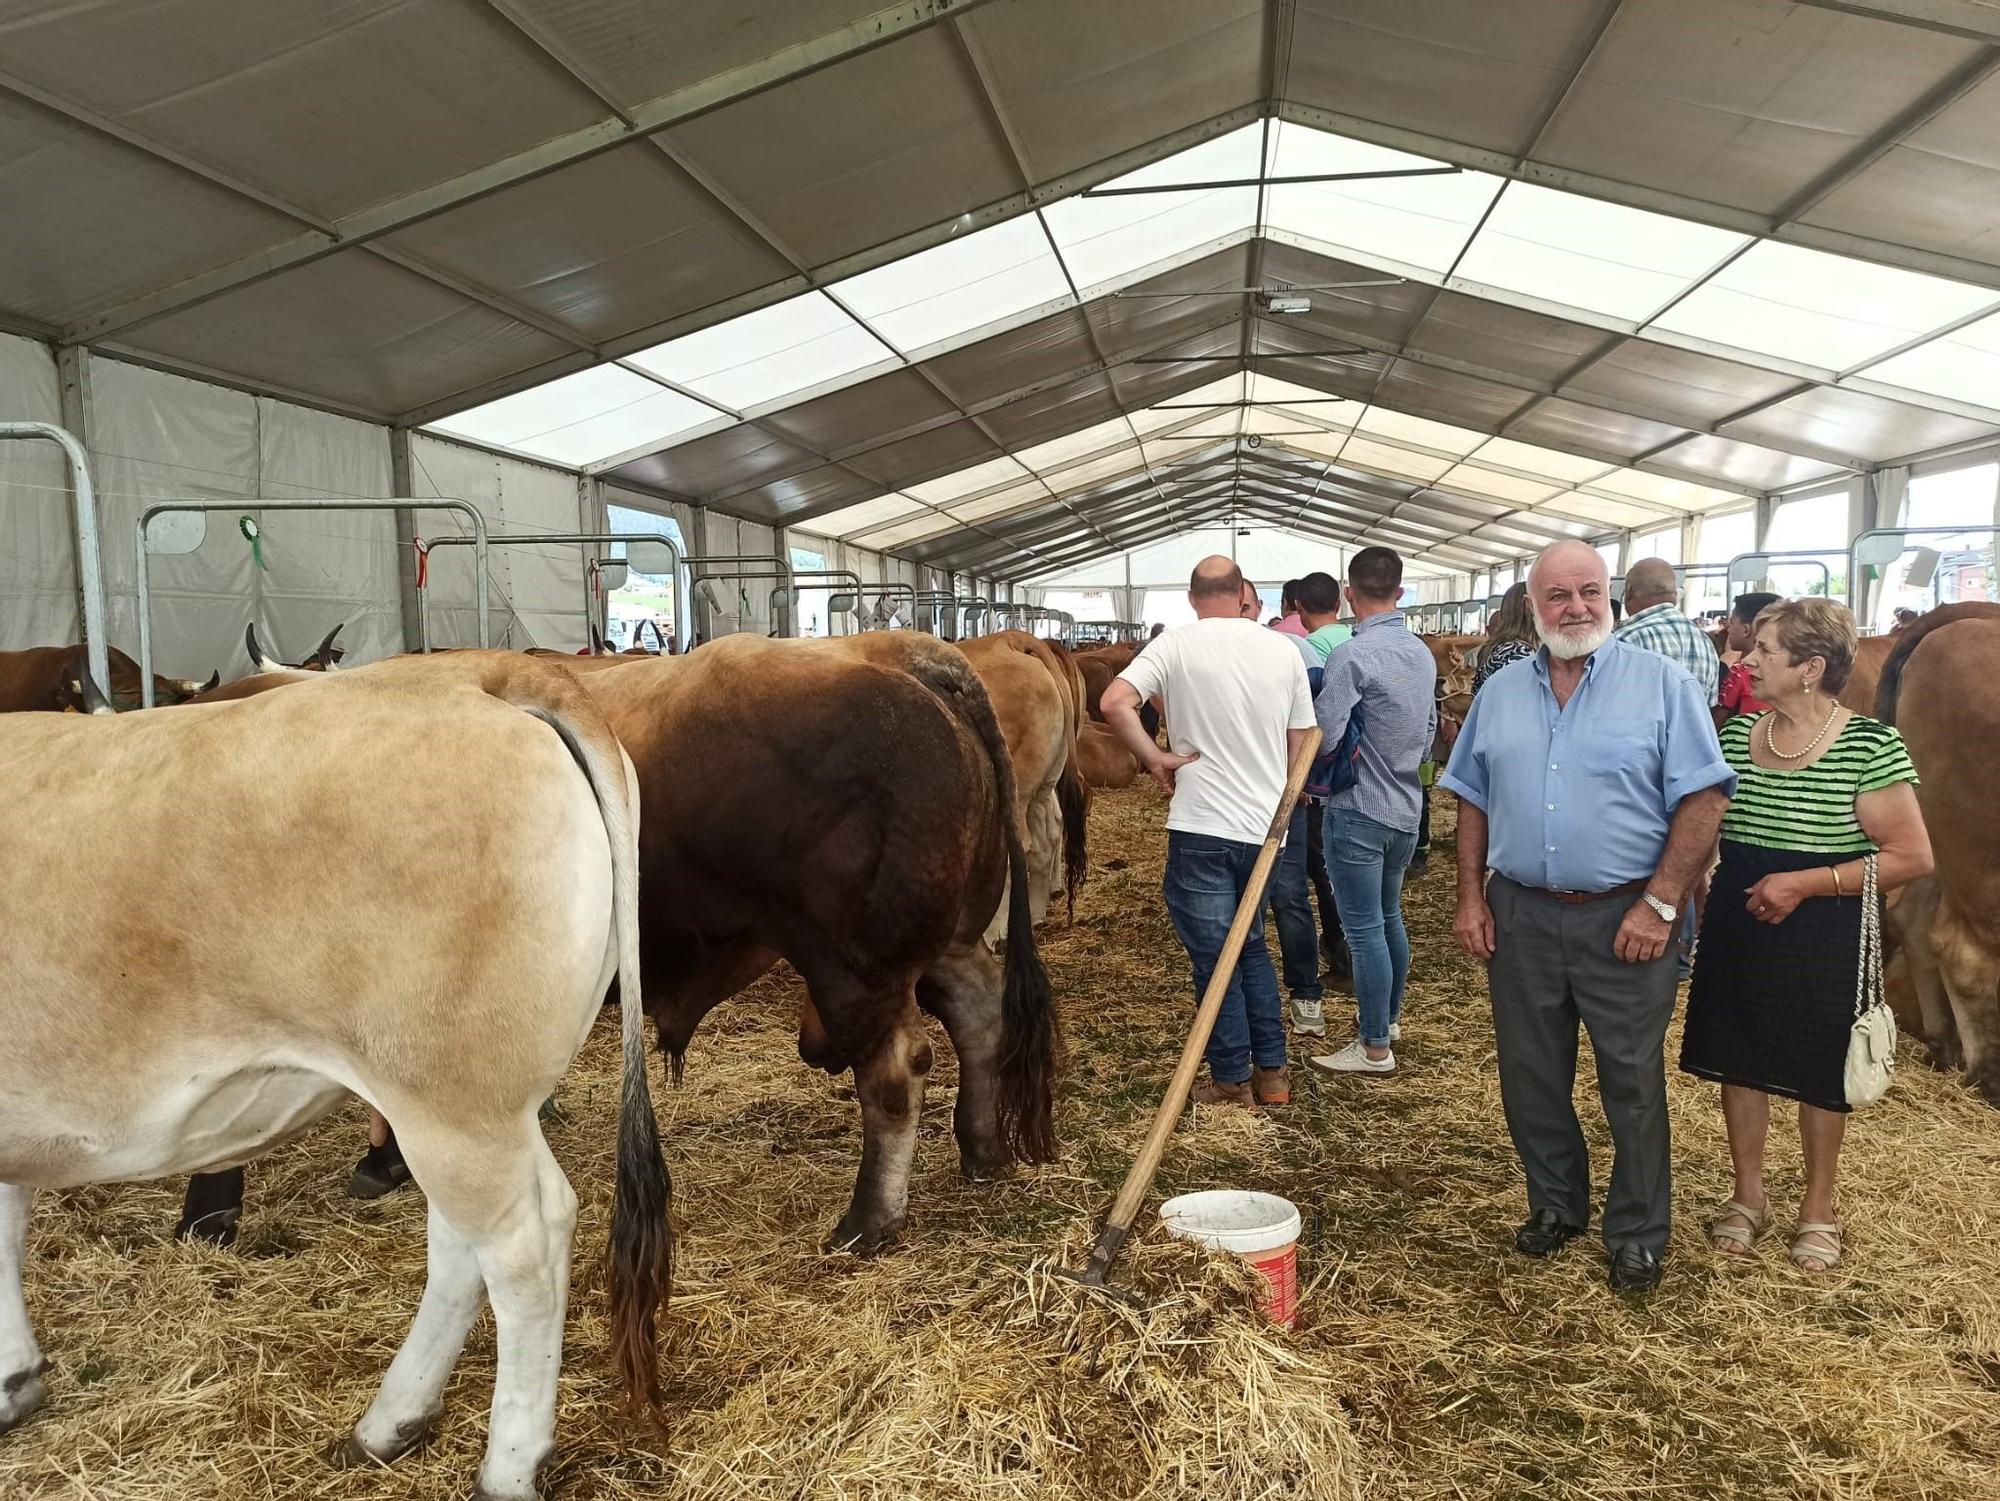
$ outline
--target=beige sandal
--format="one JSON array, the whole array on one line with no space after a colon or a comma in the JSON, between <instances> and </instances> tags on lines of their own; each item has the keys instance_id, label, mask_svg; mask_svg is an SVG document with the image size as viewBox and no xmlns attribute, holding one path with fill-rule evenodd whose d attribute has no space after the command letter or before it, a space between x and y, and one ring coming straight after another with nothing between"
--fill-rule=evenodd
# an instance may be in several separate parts
<instances>
[{"instance_id":1,"label":"beige sandal","mask_svg":"<svg viewBox=\"0 0 2000 1501\"><path fill-rule=\"evenodd\" d=\"M1773 1223L1773 1215L1768 1202L1760 1212L1733 1199L1725 1204L1719 1214L1707 1223L1706 1232L1712 1249L1719 1254L1739 1257L1748 1255L1755 1242L1769 1230ZM1743 1220L1745 1224L1730 1223L1736 1219Z\"/></svg>"},{"instance_id":2,"label":"beige sandal","mask_svg":"<svg viewBox=\"0 0 2000 1501\"><path fill-rule=\"evenodd\" d=\"M1796 1226L1789 1257L1799 1270L1812 1274L1831 1270L1839 1265L1842 1257L1842 1230L1838 1223L1801 1223ZM1817 1238L1817 1244L1808 1244L1809 1237Z\"/></svg>"}]
</instances>

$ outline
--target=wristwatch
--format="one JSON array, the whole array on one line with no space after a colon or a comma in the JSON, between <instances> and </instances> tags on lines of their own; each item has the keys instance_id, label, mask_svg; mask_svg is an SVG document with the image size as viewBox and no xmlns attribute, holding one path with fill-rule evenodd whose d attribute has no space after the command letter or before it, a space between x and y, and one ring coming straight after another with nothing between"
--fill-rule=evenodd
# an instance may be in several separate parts
<instances>
[{"instance_id":1,"label":"wristwatch","mask_svg":"<svg viewBox=\"0 0 2000 1501\"><path fill-rule=\"evenodd\" d=\"M1674 923L1678 916L1678 908L1656 898L1650 892L1642 893L1642 899L1662 920L1670 925Z\"/></svg>"}]
</instances>

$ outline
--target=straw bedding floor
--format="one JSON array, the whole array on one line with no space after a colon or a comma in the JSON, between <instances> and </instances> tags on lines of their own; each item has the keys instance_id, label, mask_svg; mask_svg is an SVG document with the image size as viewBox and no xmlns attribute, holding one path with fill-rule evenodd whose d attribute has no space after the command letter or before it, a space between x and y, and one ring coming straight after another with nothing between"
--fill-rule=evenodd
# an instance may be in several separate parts
<instances>
[{"instance_id":1,"label":"straw bedding floor","mask_svg":"<svg viewBox=\"0 0 2000 1501\"><path fill-rule=\"evenodd\" d=\"M2000 1468L2000 1117L1910 1056L1891 1102L1855 1121L1846 1171L1850 1265L1811 1281L1789 1269L1775 1240L1750 1265L1718 1265L1703 1249L1698 1220L1728 1189L1715 1092L1674 1077L1678 1224L1667 1286L1643 1304L1609 1294L1595 1249L1580 1242L1548 1266L1508 1254L1522 1199L1499 1108L1480 973L1451 950L1446 862L1408 901L1419 960L1396 1079L1300 1081L1294 1106L1263 1117L1197 1112L1171 1145L1158 1190L1263 1186L1303 1206L1301 1328L1279 1336L1257 1322L1242 1273L1149 1234L1119 1274L1141 1305L1082 1292L1049 1272L1075 1258L1142 1133L1189 1013L1186 971L1158 903L1162 805L1141 786L1100 800L1093 816L1093 871L1074 928L1046 932L1070 1036L1061 1162L999 1187L958 1183L947 1123L953 1071L945 1048L931 1082L907 1244L871 1263L816 1250L847 1195L859 1145L855 1108L841 1087L795 1061L788 982L775 978L714 1016L694 1044L685 1088L659 1091L682 1238L662 1428L625 1416L606 1378L601 1257L609 1194L615 1031L602 1026L562 1089L550 1139L584 1200L551 1494L559 1498L1222 1497L1993 1497ZM390 1470L334 1472L318 1454L363 1407L413 1312L424 1267L419 1196L357 1206L339 1195L359 1131L351 1116L254 1168L242 1245L226 1254L169 1244L178 1185L88 1190L43 1199L31 1243L29 1300L54 1367L51 1408L0 1443L0 1497L459 1497L467 1492L483 1438L493 1359L490 1323L474 1333L435 1443ZM1795 1137L1776 1133L1774 1191L1788 1213L1800 1183ZM1594 1147L1607 1147L1587 1073L1579 1088Z\"/></svg>"}]
</instances>

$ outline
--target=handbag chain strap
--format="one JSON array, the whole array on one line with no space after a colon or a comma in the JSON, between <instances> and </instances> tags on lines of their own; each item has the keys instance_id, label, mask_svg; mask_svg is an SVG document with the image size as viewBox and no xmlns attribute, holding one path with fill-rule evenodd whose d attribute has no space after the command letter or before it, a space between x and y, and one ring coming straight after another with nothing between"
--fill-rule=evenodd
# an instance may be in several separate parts
<instances>
[{"instance_id":1,"label":"handbag chain strap","mask_svg":"<svg viewBox=\"0 0 2000 1501\"><path fill-rule=\"evenodd\" d=\"M1854 1018L1859 1021L1870 1009L1883 1004L1881 916L1878 883L1878 855L1871 853L1865 856L1861 897L1862 903L1860 948Z\"/></svg>"}]
</instances>

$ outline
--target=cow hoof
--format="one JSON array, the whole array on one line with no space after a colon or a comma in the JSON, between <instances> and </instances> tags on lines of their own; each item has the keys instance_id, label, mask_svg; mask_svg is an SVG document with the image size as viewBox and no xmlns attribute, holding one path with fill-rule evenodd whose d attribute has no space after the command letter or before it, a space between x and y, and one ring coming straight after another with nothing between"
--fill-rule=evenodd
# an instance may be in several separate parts
<instances>
[{"instance_id":1,"label":"cow hoof","mask_svg":"<svg viewBox=\"0 0 2000 1501\"><path fill-rule=\"evenodd\" d=\"M371 1150L370 1157L359 1162L351 1175L347 1190L348 1197L359 1200L372 1200L386 1196L409 1182L411 1178L410 1170L400 1158L374 1162L375 1152Z\"/></svg>"},{"instance_id":2,"label":"cow hoof","mask_svg":"<svg viewBox=\"0 0 2000 1501\"><path fill-rule=\"evenodd\" d=\"M334 1468L351 1468L390 1464L426 1443L435 1435L443 1414L440 1408L397 1425L389 1443L378 1449L370 1447L361 1440L358 1426L330 1448L327 1459Z\"/></svg>"},{"instance_id":3,"label":"cow hoof","mask_svg":"<svg viewBox=\"0 0 2000 1501\"><path fill-rule=\"evenodd\" d=\"M900 1219L885 1227L875 1228L852 1227L844 1217L822 1246L829 1253L847 1253L866 1258L878 1255L893 1247L900 1238L904 1222Z\"/></svg>"},{"instance_id":4,"label":"cow hoof","mask_svg":"<svg viewBox=\"0 0 2000 1501\"><path fill-rule=\"evenodd\" d=\"M987 1183L1008 1181L1017 1176L1017 1166L1011 1158L1004 1156L993 1158L979 1156L961 1155L961 1175L968 1183Z\"/></svg>"},{"instance_id":5,"label":"cow hoof","mask_svg":"<svg viewBox=\"0 0 2000 1501\"><path fill-rule=\"evenodd\" d=\"M38 1410L46 1401L46 1390L41 1378L48 1368L48 1362L44 1359L31 1368L17 1372L0 1382L0 1434L4 1434Z\"/></svg>"},{"instance_id":6,"label":"cow hoof","mask_svg":"<svg viewBox=\"0 0 2000 1501\"><path fill-rule=\"evenodd\" d=\"M176 1238L184 1241L209 1243L219 1248L227 1248L236 1241L242 1212L239 1206L210 1212L191 1218L184 1216L176 1228Z\"/></svg>"}]
</instances>

